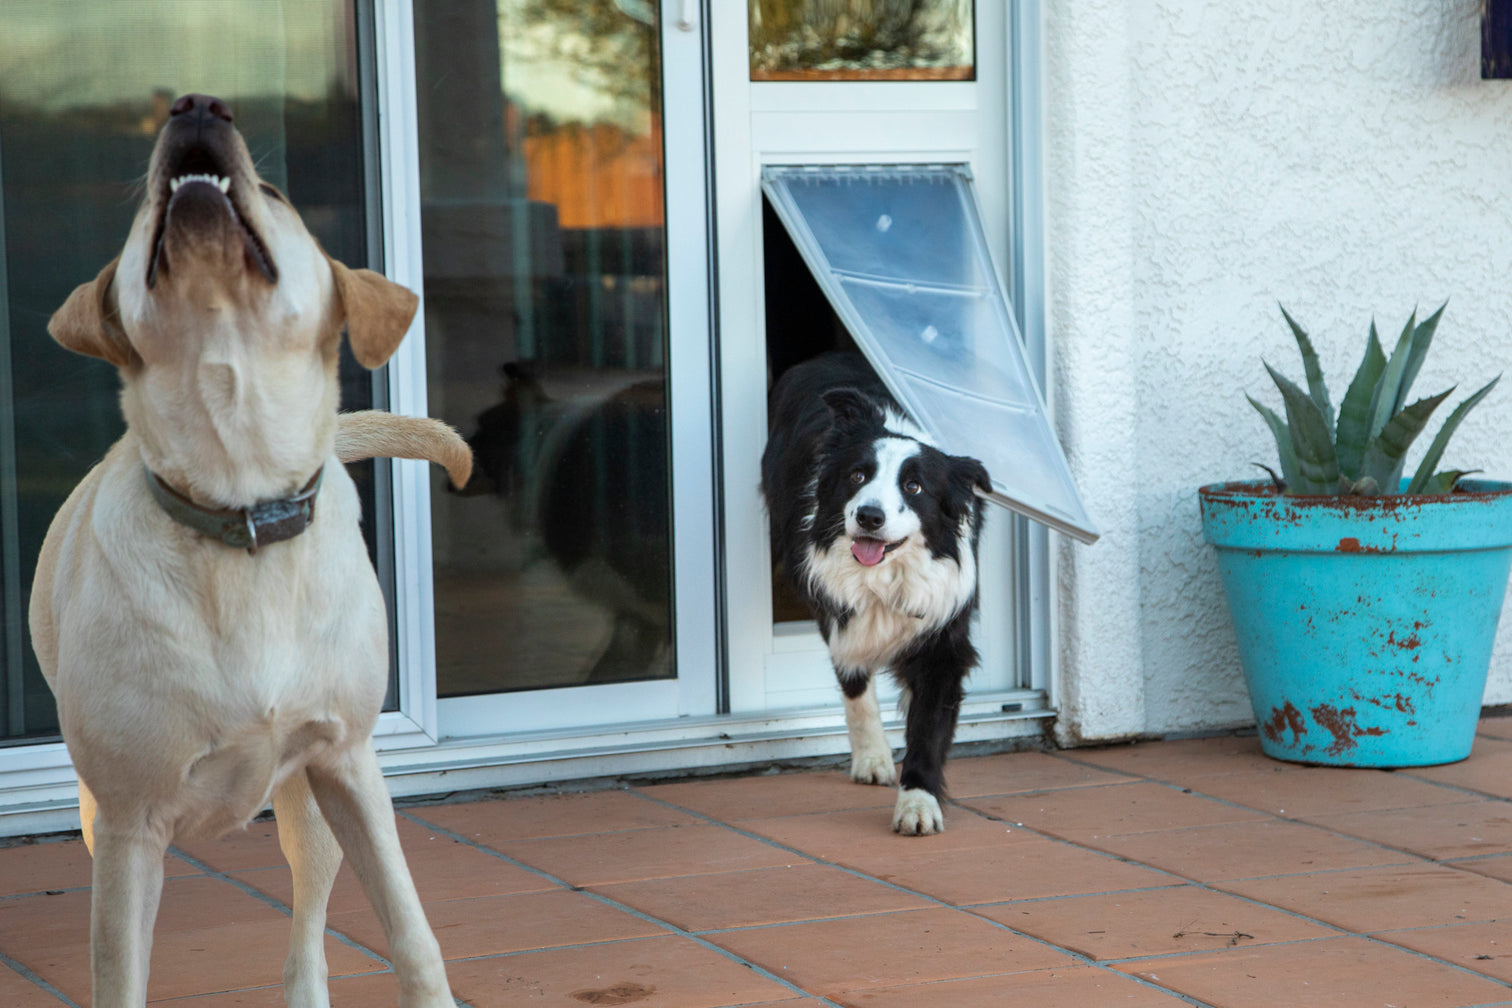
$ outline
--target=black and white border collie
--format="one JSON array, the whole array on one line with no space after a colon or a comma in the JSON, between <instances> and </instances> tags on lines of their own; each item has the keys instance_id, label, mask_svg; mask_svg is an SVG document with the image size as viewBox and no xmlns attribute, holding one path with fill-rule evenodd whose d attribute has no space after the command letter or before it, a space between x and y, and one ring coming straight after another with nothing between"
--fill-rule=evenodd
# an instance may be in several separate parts
<instances>
[{"instance_id":1,"label":"black and white border collie","mask_svg":"<svg viewBox=\"0 0 1512 1008\"><path fill-rule=\"evenodd\" d=\"M769 436L762 462L762 488L771 520L774 549L791 581L815 613L844 696L851 749L851 778L857 782L900 786L892 826L899 833L925 835L943 830L944 764L955 730L965 678L979 658L969 636L977 598L977 544L984 514L976 489L991 489L987 472L977 459L946 455L904 414L859 354L832 352L786 370L773 389L769 407ZM906 691L905 753L899 777L883 729L873 678L885 667Z\"/></svg>"}]
</instances>

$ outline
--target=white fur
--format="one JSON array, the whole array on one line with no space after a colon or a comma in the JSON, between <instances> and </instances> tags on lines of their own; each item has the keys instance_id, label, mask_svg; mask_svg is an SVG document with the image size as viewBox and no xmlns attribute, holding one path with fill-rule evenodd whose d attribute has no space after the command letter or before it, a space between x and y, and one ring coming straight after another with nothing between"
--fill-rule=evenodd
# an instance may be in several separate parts
<instances>
[{"instance_id":1,"label":"white fur","mask_svg":"<svg viewBox=\"0 0 1512 1008\"><path fill-rule=\"evenodd\" d=\"M892 827L895 832L907 835L932 835L944 830L944 818L938 802L933 795L922 789L906 788L899 791L893 818Z\"/></svg>"},{"instance_id":2,"label":"white fur","mask_svg":"<svg viewBox=\"0 0 1512 1008\"><path fill-rule=\"evenodd\" d=\"M851 779L856 782L891 786L897 782L897 774L892 751L884 733L873 679L868 676L865 692L856 697L845 697L845 713L851 751Z\"/></svg>"}]
</instances>

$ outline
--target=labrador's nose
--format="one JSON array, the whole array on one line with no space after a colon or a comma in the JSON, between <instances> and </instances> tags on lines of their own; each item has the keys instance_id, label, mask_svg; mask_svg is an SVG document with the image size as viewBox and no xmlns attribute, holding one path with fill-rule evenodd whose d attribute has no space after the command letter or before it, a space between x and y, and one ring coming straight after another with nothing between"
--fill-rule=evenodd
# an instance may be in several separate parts
<instances>
[{"instance_id":1,"label":"labrador's nose","mask_svg":"<svg viewBox=\"0 0 1512 1008\"><path fill-rule=\"evenodd\" d=\"M174 117L189 115L197 121L212 117L228 123L234 122L230 107L221 99L208 95L191 93L179 97L170 108L170 115Z\"/></svg>"}]
</instances>

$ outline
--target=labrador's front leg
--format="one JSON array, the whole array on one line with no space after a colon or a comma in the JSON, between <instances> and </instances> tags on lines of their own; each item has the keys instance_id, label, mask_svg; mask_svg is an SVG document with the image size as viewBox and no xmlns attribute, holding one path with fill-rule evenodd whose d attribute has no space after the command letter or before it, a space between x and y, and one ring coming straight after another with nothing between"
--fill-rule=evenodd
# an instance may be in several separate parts
<instances>
[{"instance_id":1,"label":"labrador's front leg","mask_svg":"<svg viewBox=\"0 0 1512 1008\"><path fill-rule=\"evenodd\" d=\"M303 770L292 775L275 795L274 804L280 846L291 868L293 885L293 919L289 949L284 968L284 999L289 1008L329 1008L328 971L324 946L324 934L329 896L342 860L341 848L321 815Z\"/></svg>"},{"instance_id":2,"label":"labrador's front leg","mask_svg":"<svg viewBox=\"0 0 1512 1008\"><path fill-rule=\"evenodd\" d=\"M455 1008L446 979L439 946L427 922L400 847L393 810L374 752L365 747L347 749L307 768L309 784L320 809L356 873L384 928L394 969L400 984L400 1008Z\"/></svg>"},{"instance_id":3,"label":"labrador's front leg","mask_svg":"<svg viewBox=\"0 0 1512 1008\"><path fill-rule=\"evenodd\" d=\"M91 961L94 1008L143 1008L146 1002L152 936L163 884L167 837L151 832L143 816L114 817L101 809L92 818L92 855Z\"/></svg>"}]
</instances>

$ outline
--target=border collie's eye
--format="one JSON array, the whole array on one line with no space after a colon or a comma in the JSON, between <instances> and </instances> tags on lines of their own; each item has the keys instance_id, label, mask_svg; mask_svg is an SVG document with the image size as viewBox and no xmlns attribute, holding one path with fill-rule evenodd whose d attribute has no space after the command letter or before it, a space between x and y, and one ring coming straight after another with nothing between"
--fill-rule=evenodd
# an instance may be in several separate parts
<instances>
[{"instance_id":1,"label":"border collie's eye","mask_svg":"<svg viewBox=\"0 0 1512 1008\"><path fill-rule=\"evenodd\" d=\"M864 470L858 469L851 472L849 479L851 483L855 485L860 485L866 480L866 474Z\"/></svg>"},{"instance_id":2,"label":"border collie's eye","mask_svg":"<svg viewBox=\"0 0 1512 1008\"><path fill-rule=\"evenodd\" d=\"M918 495L922 490L922 486L917 480L908 480L903 485L904 492L911 496Z\"/></svg>"}]
</instances>

